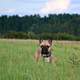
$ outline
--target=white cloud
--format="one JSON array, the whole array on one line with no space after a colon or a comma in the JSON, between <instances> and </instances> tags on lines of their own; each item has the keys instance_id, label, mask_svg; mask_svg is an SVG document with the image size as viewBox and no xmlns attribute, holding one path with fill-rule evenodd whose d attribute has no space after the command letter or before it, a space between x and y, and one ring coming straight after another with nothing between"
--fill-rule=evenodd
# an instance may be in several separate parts
<instances>
[{"instance_id":1,"label":"white cloud","mask_svg":"<svg viewBox=\"0 0 80 80\"><path fill-rule=\"evenodd\" d=\"M42 8L41 7L40 13L44 14L55 13L64 13L67 9L68 11L68 9L70 5L70 0L50 0L46 3L45 4Z\"/></svg>"},{"instance_id":2,"label":"white cloud","mask_svg":"<svg viewBox=\"0 0 80 80\"><path fill-rule=\"evenodd\" d=\"M9 9L5 8L0 8L0 12L3 13L13 13L17 10L15 9L11 9L13 8Z\"/></svg>"}]
</instances>

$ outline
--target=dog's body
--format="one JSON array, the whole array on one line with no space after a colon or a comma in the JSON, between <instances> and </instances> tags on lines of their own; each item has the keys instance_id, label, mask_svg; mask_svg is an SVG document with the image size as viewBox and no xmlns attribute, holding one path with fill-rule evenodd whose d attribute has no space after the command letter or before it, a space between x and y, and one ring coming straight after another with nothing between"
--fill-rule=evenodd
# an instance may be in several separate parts
<instances>
[{"instance_id":1,"label":"dog's body","mask_svg":"<svg viewBox=\"0 0 80 80\"><path fill-rule=\"evenodd\" d=\"M39 61L40 57L44 57L42 58L47 60L47 62L52 62L52 40L40 40L39 42L39 46L40 46L37 51L35 55L36 61Z\"/></svg>"}]
</instances>

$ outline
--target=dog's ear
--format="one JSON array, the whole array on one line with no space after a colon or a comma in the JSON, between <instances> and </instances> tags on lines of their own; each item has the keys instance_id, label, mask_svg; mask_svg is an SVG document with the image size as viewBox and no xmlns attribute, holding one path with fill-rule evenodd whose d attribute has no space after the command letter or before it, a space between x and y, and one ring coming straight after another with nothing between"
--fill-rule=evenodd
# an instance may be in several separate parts
<instances>
[{"instance_id":1,"label":"dog's ear","mask_svg":"<svg viewBox=\"0 0 80 80\"><path fill-rule=\"evenodd\" d=\"M52 44L52 39L49 39L48 41L51 46Z\"/></svg>"},{"instance_id":2,"label":"dog's ear","mask_svg":"<svg viewBox=\"0 0 80 80\"><path fill-rule=\"evenodd\" d=\"M40 44L44 41L40 39L39 41L39 45Z\"/></svg>"}]
</instances>

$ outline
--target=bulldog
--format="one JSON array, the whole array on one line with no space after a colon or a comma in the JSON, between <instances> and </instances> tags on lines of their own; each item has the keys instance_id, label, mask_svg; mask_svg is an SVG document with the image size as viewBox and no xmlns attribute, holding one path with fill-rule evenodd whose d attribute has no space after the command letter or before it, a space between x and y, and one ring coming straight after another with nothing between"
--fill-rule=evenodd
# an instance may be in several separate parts
<instances>
[{"instance_id":1,"label":"bulldog","mask_svg":"<svg viewBox=\"0 0 80 80\"><path fill-rule=\"evenodd\" d=\"M39 47L36 52L35 55L36 62L37 60L38 62L41 57L42 57L44 61L45 60L47 62L52 62L52 40L39 40Z\"/></svg>"}]
</instances>

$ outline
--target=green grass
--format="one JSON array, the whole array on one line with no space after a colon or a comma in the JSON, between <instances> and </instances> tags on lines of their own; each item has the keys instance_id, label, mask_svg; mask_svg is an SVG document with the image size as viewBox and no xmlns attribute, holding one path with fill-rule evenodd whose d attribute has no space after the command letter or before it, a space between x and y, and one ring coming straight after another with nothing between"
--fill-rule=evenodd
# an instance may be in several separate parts
<instances>
[{"instance_id":1,"label":"green grass","mask_svg":"<svg viewBox=\"0 0 80 80\"><path fill-rule=\"evenodd\" d=\"M52 64L48 63L42 61L44 60L40 60L39 62L36 62L34 58L34 54L38 46L38 42L34 40L35 41L29 40L8 40L0 39L0 80L80 80L80 42L71 42L61 41L63 42L57 41L52 42L54 43L53 48L53 55L55 55L57 59L57 62L55 63L50 63Z\"/></svg>"}]
</instances>

